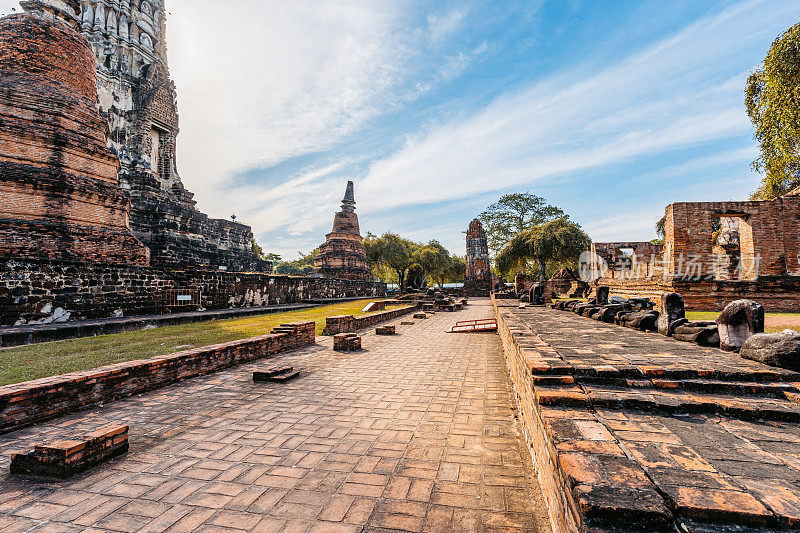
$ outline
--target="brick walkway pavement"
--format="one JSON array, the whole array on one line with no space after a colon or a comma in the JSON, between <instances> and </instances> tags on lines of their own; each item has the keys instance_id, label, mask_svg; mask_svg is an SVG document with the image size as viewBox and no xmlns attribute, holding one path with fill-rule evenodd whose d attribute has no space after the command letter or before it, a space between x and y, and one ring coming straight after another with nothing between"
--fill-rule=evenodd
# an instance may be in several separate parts
<instances>
[{"instance_id":1,"label":"brick walkway pavement","mask_svg":"<svg viewBox=\"0 0 800 533\"><path fill-rule=\"evenodd\" d=\"M439 313L413 326L398 326L398 337L365 336L363 353L334 354L330 338L319 338L317 346L197 379L0 437L0 470L7 472L10 452L27 450L33 442L80 433L110 421L131 425L131 450L127 455L66 482L48 482L4 475L0 479L0 531L312 531L406 530L411 531L549 530L541 497L516 422L498 337L493 334L444 334L444 329L456 320L493 316L491 305L485 299L458 313ZM288 363L305 372L301 378L286 385L252 383L251 372L278 363Z\"/></svg>"}]
</instances>

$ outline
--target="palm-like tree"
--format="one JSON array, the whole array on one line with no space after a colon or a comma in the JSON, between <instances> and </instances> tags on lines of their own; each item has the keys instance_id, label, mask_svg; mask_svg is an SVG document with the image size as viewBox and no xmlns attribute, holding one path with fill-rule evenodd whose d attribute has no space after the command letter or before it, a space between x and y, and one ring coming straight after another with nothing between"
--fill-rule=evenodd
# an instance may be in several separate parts
<instances>
[{"instance_id":1,"label":"palm-like tree","mask_svg":"<svg viewBox=\"0 0 800 533\"><path fill-rule=\"evenodd\" d=\"M534 261L538 268L540 281L546 281L546 268L548 263L568 263L576 261L582 252L588 248L591 242L587 234L581 230L580 226L564 217L556 219L546 223L534 226L517 234L509 241L508 245L501 250L496 259L498 270L506 273L515 271L524 270L529 260Z\"/></svg>"}]
</instances>

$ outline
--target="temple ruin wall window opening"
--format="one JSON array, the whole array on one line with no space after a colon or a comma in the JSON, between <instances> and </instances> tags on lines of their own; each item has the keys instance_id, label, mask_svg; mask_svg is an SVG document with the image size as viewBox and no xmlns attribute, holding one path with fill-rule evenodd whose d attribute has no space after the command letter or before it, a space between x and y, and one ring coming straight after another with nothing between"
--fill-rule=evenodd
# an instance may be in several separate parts
<instances>
[{"instance_id":1,"label":"temple ruin wall window opening","mask_svg":"<svg viewBox=\"0 0 800 533\"><path fill-rule=\"evenodd\" d=\"M159 160L161 145L161 131L153 124L150 131L150 151L151 173L158 175L159 173Z\"/></svg>"}]
</instances>

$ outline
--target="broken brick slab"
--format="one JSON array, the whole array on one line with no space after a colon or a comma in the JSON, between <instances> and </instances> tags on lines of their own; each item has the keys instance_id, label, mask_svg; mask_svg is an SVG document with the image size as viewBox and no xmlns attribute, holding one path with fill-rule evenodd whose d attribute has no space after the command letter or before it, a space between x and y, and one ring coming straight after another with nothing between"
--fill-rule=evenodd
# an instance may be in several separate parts
<instances>
[{"instance_id":1,"label":"broken brick slab","mask_svg":"<svg viewBox=\"0 0 800 533\"><path fill-rule=\"evenodd\" d=\"M605 532L628 530L665 531L776 531L800 526L800 409L797 373L758 364L717 349L699 347L653 335L543 309L520 309L495 302L499 328L524 434L529 443L554 530Z\"/></svg>"},{"instance_id":2,"label":"broken brick slab","mask_svg":"<svg viewBox=\"0 0 800 533\"><path fill-rule=\"evenodd\" d=\"M334 351L341 351L345 352L350 351L357 351L362 349L361 337L360 337L354 333L341 333L333 336L334 343L333 348Z\"/></svg>"},{"instance_id":3,"label":"broken brick slab","mask_svg":"<svg viewBox=\"0 0 800 533\"><path fill-rule=\"evenodd\" d=\"M130 427L112 424L100 428L84 436L54 441L36 446L26 454L13 454L10 467L10 473L65 479L89 469L105 461L125 453L129 450L128 436Z\"/></svg>"},{"instance_id":4,"label":"broken brick slab","mask_svg":"<svg viewBox=\"0 0 800 533\"><path fill-rule=\"evenodd\" d=\"M292 366L276 367L266 371L253 371L253 382L261 382L284 383L294 379L300 376L300 371L295 371Z\"/></svg>"},{"instance_id":5,"label":"broken brick slab","mask_svg":"<svg viewBox=\"0 0 800 533\"><path fill-rule=\"evenodd\" d=\"M376 335L387 336L396 334L396 325L385 325L383 326L379 326L376 330Z\"/></svg>"}]
</instances>

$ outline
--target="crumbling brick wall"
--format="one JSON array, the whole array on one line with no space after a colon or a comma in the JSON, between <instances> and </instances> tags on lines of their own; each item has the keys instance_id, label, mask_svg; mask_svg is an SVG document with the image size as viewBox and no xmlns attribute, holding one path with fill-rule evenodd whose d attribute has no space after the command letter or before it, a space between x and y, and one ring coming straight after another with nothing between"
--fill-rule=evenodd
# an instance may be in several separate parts
<instances>
[{"instance_id":1,"label":"crumbling brick wall","mask_svg":"<svg viewBox=\"0 0 800 533\"><path fill-rule=\"evenodd\" d=\"M739 219L740 254L743 261L743 279L754 280L760 276L800 276L800 265L798 256L800 247L800 196L785 196L771 201L674 203L666 208L666 248L665 259L671 275L681 276L681 260L686 261L692 257L699 258L704 273L712 272L714 258L712 251L713 218L724 217Z\"/></svg>"},{"instance_id":2,"label":"crumbling brick wall","mask_svg":"<svg viewBox=\"0 0 800 533\"><path fill-rule=\"evenodd\" d=\"M7 259L0 261L0 325L12 325L20 319L35 320L43 318L42 309L49 304L51 308L60 307L71 313L73 320L110 317L118 308L127 316L161 313L167 310L169 289L194 290L202 292L201 305L207 309L221 309L301 302L307 300L353 297L385 297L386 284L369 281L228 272L192 269L182 270L117 266L119 265L74 263L55 261L24 261ZM196 310L197 305L183 310Z\"/></svg>"}]
</instances>

